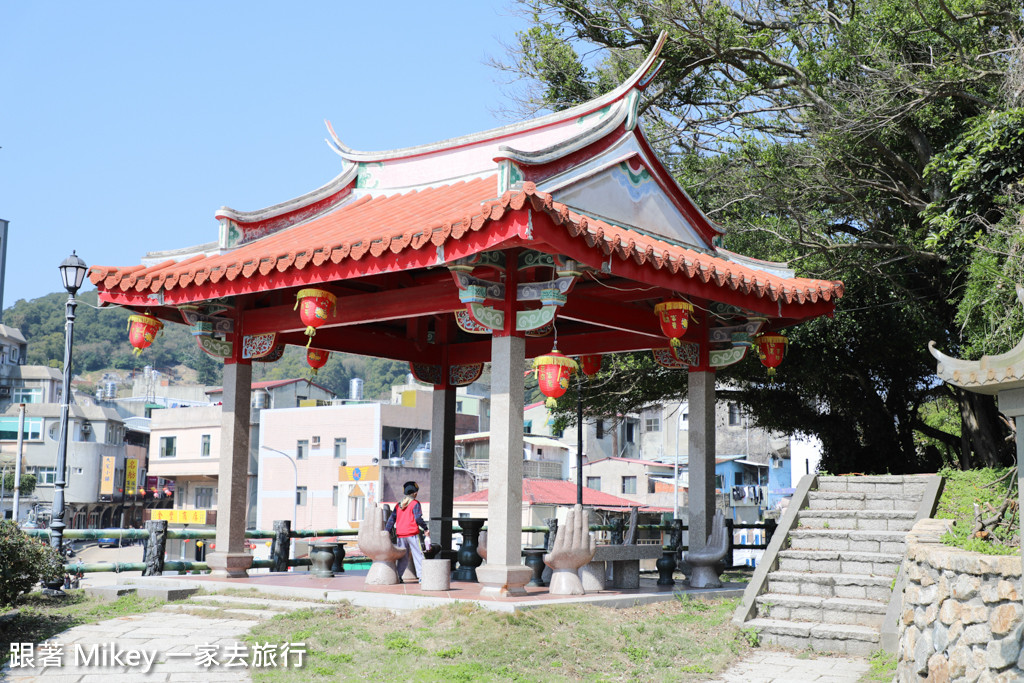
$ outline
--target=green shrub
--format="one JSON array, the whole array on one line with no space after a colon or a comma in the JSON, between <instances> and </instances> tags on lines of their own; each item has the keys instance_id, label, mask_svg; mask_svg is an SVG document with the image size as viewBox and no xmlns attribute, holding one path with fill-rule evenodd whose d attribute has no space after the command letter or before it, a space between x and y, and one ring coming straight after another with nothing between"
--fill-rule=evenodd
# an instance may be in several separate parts
<instances>
[{"instance_id":1,"label":"green shrub","mask_svg":"<svg viewBox=\"0 0 1024 683\"><path fill-rule=\"evenodd\" d=\"M0 606L11 605L23 594L28 592L39 582L59 579L64 575L63 565L59 554L43 541L34 539L26 535L13 521L0 521Z\"/></svg>"},{"instance_id":2,"label":"green shrub","mask_svg":"<svg viewBox=\"0 0 1024 683\"><path fill-rule=\"evenodd\" d=\"M995 555L1008 555L1017 553L1018 521L1015 505L1011 504L1002 517L1000 523L989 529L991 535L986 539L970 537L970 532L974 524L974 503L980 505L986 518L991 515L988 505L998 509L1006 498L1010 498L1012 504L1016 499L1016 478L1010 468L993 469L989 468L961 471L947 468L939 472L945 479L945 485L935 515L938 519L951 519L956 522L952 530L941 539L944 544L971 551Z\"/></svg>"}]
</instances>

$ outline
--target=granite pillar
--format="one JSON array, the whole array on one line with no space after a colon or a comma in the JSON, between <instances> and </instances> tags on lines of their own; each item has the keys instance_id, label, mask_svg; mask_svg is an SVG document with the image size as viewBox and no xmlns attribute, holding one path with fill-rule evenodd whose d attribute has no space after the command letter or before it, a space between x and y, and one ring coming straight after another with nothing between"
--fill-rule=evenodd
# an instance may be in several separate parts
<instances>
[{"instance_id":1,"label":"granite pillar","mask_svg":"<svg viewBox=\"0 0 1024 683\"><path fill-rule=\"evenodd\" d=\"M206 556L213 575L245 578L254 558L247 552L244 534L246 523L250 430L250 402L252 369L250 363L225 363L223 377L223 393L220 456L218 482L218 509L216 535L216 550Z\"/></svg>"},{"instance_id":2,"label":"granite pillar","mask_svg":"<svg viewBox=\"0 0 1024 683\"><path fill-rule=\"evenodd\" d=\"M690 552L704 547L711 530L715 509L715 372L706 370L691 370L688 374L688 402L689 420L688 443L689 447L688 464L689 479L688 524L688 545Z\"/></svg>"},{"instance_id":3,"label":"granite pillar","mask_svg":"<svg viewBox=\"0 0 1024 683\"><path fill-rule=\"evenodd\" d=\"M488 513L487 564L477 570L478 580L483 586L480 594L490 596L526 595L525 585L532 578L532 570L521 563L523 451L523 427L525 344L524 338L515 336L500 336L492 336L491 377L492 381Z\"/></svg>"}]
</instances>

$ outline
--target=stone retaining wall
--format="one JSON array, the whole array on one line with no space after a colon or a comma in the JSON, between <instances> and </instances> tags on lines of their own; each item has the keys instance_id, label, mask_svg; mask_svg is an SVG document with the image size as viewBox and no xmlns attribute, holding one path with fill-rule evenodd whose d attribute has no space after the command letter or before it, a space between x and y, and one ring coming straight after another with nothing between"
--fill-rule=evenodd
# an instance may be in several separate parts
<instances>
[{"instance_id":1,"label":"stone retaining wall","mask_svg":"<svg viewBox=\"0 0 1024 683\"><path fill-rule=\"evenodd\" d=\"M952 526L951 520L924 519L917 523L907 537L907 581L899 630L897 678L900 683L922 681L1024 681L1024 654L1021 641L1024 634L1024 608L1021 603L1022 561L1020 555L995 556L965 551L942 545L939 540Z\"/></svg>"}]
</instances>

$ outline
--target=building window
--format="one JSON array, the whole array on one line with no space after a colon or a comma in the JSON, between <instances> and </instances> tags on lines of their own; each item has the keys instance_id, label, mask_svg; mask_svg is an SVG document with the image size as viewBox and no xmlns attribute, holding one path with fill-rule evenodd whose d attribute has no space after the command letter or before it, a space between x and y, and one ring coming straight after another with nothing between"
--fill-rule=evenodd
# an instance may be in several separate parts
<instances>
[{"instance_id":1,"label":"building window","mask_svg":"<svg viewBox=\"0 0 1024 683\"><path fill-rule=\"evenodd\" d=\"M596 439L600 440L604 438L604 422L602 419L598 419L595 425Z\"/></svg>"},{"instance_id":2,"label":"building window","mask_svg":"<svg viewBox=\"0 0 1024 683\"><path fill-rule=\"evenodd\" d=\"M463 401L457 401L456 404L456 412L458 413L462 413L463 411Z\"/></svg>"},{"instance_id":3,"label":"building window","mask_svg":"<svg viewBox=\"0 0 1024 683\"><path fill-rule=\"evenodd\" d=\"M525 434L532 434L532 420L525 420L523 430Z\"/></svg>"},{"instance_id":4,"label":"building window","mask_svg":"<svg viewBox=\"0 0 1024 683\"><path fill-rule=\"evenodd\" d=\"M0 417L0 440L5 440L16 441L18 436L18 425L19 419L16 415L12 417ZM43 422L42 418L25 418L23 437L26 440L38 440L42 439Z\"/></svg>"},{"instance_id":5,"label":"building window","mask_svg":"<svg viewBox=\"0 0 1024 683\"><path fill-rule=\"evenodd\" d=\"M627 422L625 425L625 441L628 443L634 443L635 439L635 426L633 422Z\"/></svg>"},{"instance_id":6,"label":"building window","mask_svg":"<svg viewBox=\"0 0 1024 683\"><path fill-rule=\"evenodd\" d=\"M728 424L731 426L740 426L742 421L740 407L737 403L729 403L728 408Z\"/></svg>"},{"instance_id":7,"label":"building window","mask_svg":"<svg viewBox=\"0 0 1024 683\"><path fill-rule=\"evenodd\" d=\"M637 490L637 476L623 476L622 479L621 493L626 494L636 494Z\"/></svg>"},{"instance_id":8,"label":"building window","mask_svg":"<svg viewBox=\"0 0 1024 683\"><path fill-rule=\"evenodd\" d=\"M354 522L362 521L364 518L366 497L348 497L348 517L349 521Z\"/></svg>"},{"instance_id":9,"label":"building window","mask_svg":"<svg viewBox=\"0 0 1024 683\"><path fill-rule=\"evenodd\" d=\"M24 403L28 404L33 403L42 403L43 389L40 387L16 387L12 389L12 403L17 404Z\"/></svg>"},{"instance_id":10,"label":"building window","mask_svg":"<svg viewBox=\"0 0 1024 683\"><path fill-rule=\"evenodd\" d=\"M47 484L52 485L55 481L56 467L35 467L35 473L38 484Z\"/></svg>"},{"instance_id":11,"label":"building window","mask_svg":"<svg viewBox=\"0 0 1024 683\"><path fill-rule=\"evenodd\" d=\"M652 494L656 492L657 485L656 480L649 478L648 481L648 494Z\"/></svg>"},{"instance_id":12,"label":"building window","mask_svg":"<svg viewBox=\"0 0 1024 683\"><path fill-rule=\"evenodd\" d=\"M688 412L683 412L680 417L679 428L681 430L688 430Z\"/></svg>"},{"instance_id":13,"label":"building window","mask_svg":"<svg viewBox=\"0 0 1024 683\"><path fill-rule=\"evenodd\" d=\"M541 457L543 454L543 449L541 448L537 448L536 453L538 457Z\"/></svg>"},{"instance_id":14,"label":"building window","mask_svg":"<svg viewBox=\"0 0 1024 683\"><path fill-rule=\"evenodd\" d=\"M601 487L601 477L592 477L588 476L586 479L586 487L595 490L600 491Z\"/></svg>"},{"instance_id":15,"label":"building window","mask_svg":"<svg viewBox=\"0 0 1024 683\"><path fill-rule=\"evenodd\" d=\"M207 434L203 434L201 437L201 457L209 457L211 454L211 435Z\"/></svg>"},{"instance_id":16,"label":"building window","mask_svg":"<svg viewBox=\"0 0 1024 683\"><path fill-rule=\"evenodd\" d=\"M307 487L304 486L296 488L296 505L302 506L306 505L307 499Z\"/></svg>"},{"instance_id":17,"label":"building window","mask_svg":"<svg viewBox=\"0 0 1024 683\"><path fill-rule=\"evenodd\" d=\"M159 446L159 457L176 457L176 436L168 436L166 437L160 437Z\"/></svg>"},{"instance_id":18,"label":"building window","mask_svg":"<svg viewBox=\"0 0 1024 683\"><path fill-rule=\"evenodd\" d=\"M318 449L320 448L321 441L320 436L313 436L312 439L311 444L311 448Z\"/></svg>"},{"instance_id":19,"label":"building window","mask_svg":"<svg viewBox=\"0 0 1024 683\"><path fill-rule=\"evenodd\" d=\"M337 508L339 497L339 486L336 485L332 487L332 505Z\"/></svg>"},{"instance_id":20,"label":"building window","mask_svg":"<svg viewBox=\"0 0 1024 683\"><path fill-rule=\"evenodd\" d=\"M334 444L333 457L336 459L345 459L347 456L347 440L344 436L340 438L334 438Z\"/></svg>"},{"instance_id":21,"label":"building window","mask_svg":"<svg viewBox=\"0 0 1024 683\"><path fill-rule=\"evenodd\" d=\"M649 417L645 418L645 432L661 432L661 422L660 417L654 416L656 417Z\"/></svg>"},{"instance_id":22,"label":"building window","mask_svg":"<svg viewBox=\"0 0 1024 683\"><path fill-rule=\"evenodd\" d=\"M212 507L213 493L213 487L196 487L195 492L195 509L208 509Z\"/></svg>"},{"instance_id":23,"label":"building window","mask_svg":"<svg viewBox=\"0 0 1024 683\"><path fill-rule=\"evenodd\" d=\"M309 440L298 440L296 448L296 459L303 459L307 458L309 449Z\"/></svg>"}]
</instances>

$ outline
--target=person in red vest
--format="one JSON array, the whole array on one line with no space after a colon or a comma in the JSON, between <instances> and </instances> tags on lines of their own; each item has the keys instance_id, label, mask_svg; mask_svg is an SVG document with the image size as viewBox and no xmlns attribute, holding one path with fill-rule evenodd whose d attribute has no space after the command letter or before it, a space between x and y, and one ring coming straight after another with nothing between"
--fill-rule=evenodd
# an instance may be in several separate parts
<instances>
[{"instance_id":1,"label":"person in red vest","mask_svg":"<svg viewBox=\"0 0 1024 683\"><path fill-rule=\"evenodd\" d=\"M422 578L422 563L424 558L422 549L420 545L419 533L420 529L427 530L427 524L422 517L421 505L416 499L419 489L418 483L409 480L403 486L403 491L405 496L391 514L386 524L387 531L395 529L398 547L406 548L408 552L397 561L397 571L400 583L409 562L411 554L416 576Z\"/></svg>"}]
</instances>

